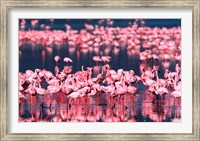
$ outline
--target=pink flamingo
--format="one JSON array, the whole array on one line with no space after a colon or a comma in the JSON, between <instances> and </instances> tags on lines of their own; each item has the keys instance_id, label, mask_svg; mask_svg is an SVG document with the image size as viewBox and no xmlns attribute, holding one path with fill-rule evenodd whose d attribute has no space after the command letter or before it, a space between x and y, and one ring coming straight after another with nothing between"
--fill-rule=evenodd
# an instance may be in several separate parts
<instances>
[{"instance_id":1,"label":"pink flamingo","mask_svg":"<svg viewBox=\"0 0 200 141\"><path fill-rule=\"evenodd\" d=\"M60 57L59 56L55 56L54 59L56 62L56 64L57 66L60 61Z\"/></svg>"},{"instance_id":2,"label":"pink flamingo","mask_svg":"<svg viewBox=\"0 0 200 141\"><path fill-rule=\"evenodd\" d=\"M74 99L76 99L82 95L82 92L80 91L76 91L71 93L68 95L69 99L70 97Z\"/></svg>"},{"instance_id":3,"label":"pink flamingo","mask_svg":"<svg viewBox=\"0 0 200 141\"><path fill-rule=\"evenodd\" d=\"M62 60L67 63L68 66L68 63L72 63L73 62L70 58L66 57Z\"/></svg>"},{"instance_id":4,"label":"pink flamingo","mask_svg":"<svg viewBox=\"0 0 200 141\"><path fill-rule=\"evenodd\" d=\"M154 85L155 93L155 94L160 95L166 94L169 93L168 89L164 87L159 87L157 84L155 87Z\"/></svg>"},{"instance_id":5,"label":"pink flamingo","mask_svg":"<svg viewBox=\"0 0 200 141\"><path fill-rule=\"evenodd\" d=\"M109 56L102 56L101 59L105 64L109 63L111 61L111 57Z\"/></svg>"},{"instance_id":6,"label":"pink flamingo","mask_svg":"<svg viewBox=\"0 0 200 141\"><path fill-rule=\"evenodd\" d=\"M181 97L181 91L176 90L172 92L171 95L176 98Z\"/></svg>"},{"instance_id":7,"label":"pink flamingo","mask_svg":"<svg viewBox=\"0 0 200 141\"><path fill-rule=\"evenodd\" d=\"M151 79L152 78L142 76L141 78L141 82L142 81L144 85L149 86L150 86L156 83L157 82Z\"/></svg>"},{"instance_id":8,"label":"pink flamingo","mask_svg":"<svg viewBox=\"0 0 200 141\"><path fill-rule=\"evenodd\" d=\"M67 85L63 84L61 90L62 88L62 92L65 94L70 94L73 90L73 86L71 85Z\"/></svg>"},{"instance_id":9,"label":"pink flamingo","mask_svg":"<svg viewBox=\"0 0 200 141\"><path fill-rule=\"evenodd\" d=\"M65 66L63 70L64 73L66 74L70 74L72 71L72 67L68 66Z\"/></svg>"},{"instance_id":10,"label":"pink flamingo","mask_svg":"<svg viewBox=\"0 0 200 141\"><path fill-rule=\"evenodd\" d=\"M93 59L94 62L95 60L96 64L97 66L99 61L100 62L103 60L98 56L94 56Z\"/></svg>"},{"instance_id":11,"label":"pink flamingo","mask_svg":"<svg viewBox=\"0 0 200 141\"><path fill-rule=\"evenodd\" d=\"M48 87L47 88L46 92L52 96L52 94L55 94L60 92L61 90L61 86L60 86L58 81L56 80L52 80L54 81L50 80L52 81ZM51 102L50 105L51 107Z\"/></svg>"},{"instance_id":12,"label":"pink flamingo","mask_svg":"<svg viewBox=\"0 0 200 141\"><path fill-rule=\"evenodd\" d=\"M142 70L142 74L141 77L148 77L152 79L155 77L155 70L154 69L150 71L150 70L145 69L145 66Z\"/></svg>"},{"instance_id":13,"label":"pink flamingo","mask_svg":"<svg viewBox=\"0 0 200 141\"><path fill-rule=\"evenodd\" d=\"M127 88L128 90L126 91L130 94L137 94L138 93L138 89L134 86L129 85Z\"/></svg>"},{"instance_id":14,"label":"pink flamingo","mask_svg":"<svg viewBox=\"0 0 200 141\"><path fill-rule=\"evenodd\" d=\"M175 69L178 75L180 75L181 71L181 69L180 64L176 64Z\"/></svg>"},{"instance_id":15,"label":"pink flamingo","mask_svg":"<svg viewBox=\"0 0 200 141\"><path fill-rule=\"evenodd\" d=\"M166 87L164 86L167 86L167 83L165 79L160 79L158 75L158 71L156 71L156 80L158 85Z\"/></svg>"}]
</instances>

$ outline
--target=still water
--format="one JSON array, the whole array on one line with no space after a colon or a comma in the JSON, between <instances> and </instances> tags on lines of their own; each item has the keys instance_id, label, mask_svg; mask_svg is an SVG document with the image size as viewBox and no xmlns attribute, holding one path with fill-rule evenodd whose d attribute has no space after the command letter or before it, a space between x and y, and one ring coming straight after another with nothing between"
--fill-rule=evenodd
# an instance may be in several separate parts
<instances>
[{"instance_id":1,"label":"still water","mask_svg":"<svg viewBox=\"0 0 200 141\"><path fill-rule=\"evenodd\" d=\"M20 106L20 110L19 112L20 116L19 121L22 122L180 122L181 116L180 99L175 99L167 95L162 98L160 97L156 100L152 100L143 90L142 94L135 96L127 94L119 98L107 99L105 95L97 96L90 98L86 97L77 99L70 104L68 103L70 99L66 95L62 94L54 94L50 97L51 96L38 96L32 97L28 100L24 100L24 101ZM48 100L52 100L51 109L46 102Z\"/></svg>"},{"instance_id":2,"label":"still water","mask_svg":"<svg viewBox=\"0 0 200 141\"><path fill-rule=\"evenodd\" d=\"M106 94L97 94L92 97L84 97L73 100L67 97L67 95L60 93L42 96L40 95L33 96L27 95L27 99L23 99L19 105L19 122L181 122L181 98L175 98L168 94L161 96L156 96L149 93L144 85L140 81L138 84L139 94L134 95L126 94L119 97L110 98L106 97ZM19 72L24 73L26 70L45 69L54 73L56 65L54 58L56 55L60 56L61 60L65 57L70 57L74 62L70 64L72 68L72 74L80 70L82 66L87 67L92 67L94 71L94 75L100 73L103 65L103 63L96 64L92 59L94 55L107 55L112 58L110 63L111 69L117 70L122 68L125 70L134 70L136 75L141 76L141 67L156 67L159 68L159 78L164 78L165 69L162 65L167 62L159 61L158 65L154 66L151 62L144 64L139 60L139 54L133 54L128 51L127 48L101 48L99 51L92 47L84 49L69 47L65 44L55 44L45 48L40 44L33 44L26 42L19 47ZM61 20L55 19L53 24L47 20L40 20L40 24L50 25L52 30L56 29L65 31L64 23L66 22L71 25L73 29L81 30L86 22L94 25L98 23L98 20L80 20L76 19L72 20ZM151 27L177 27L181 25L181 20L166 19L164 20L158 19L150 20L145 20L145 25ZM133 20L119 20L115 19L113 27L127 27L129 22L133 22ZM39 25L32 27L30 23L31 19L29 19L24 30L41 30ZM170 71L175 71L175 66L177 62L171 60L168 62ZM59 65L61 71L67 63L61 61ZM51 107L47 102L51 100ZM141 46L140 52L144 50Z\"/></svg>"},{"instance_id":3,"label":"still water","mask_svg":"<svg viewBox=\"0 0 200 141\"><path fill-rule=\"evenodd\" d=\"M22 102L20 106L20 116L19 121L26 121L28 122L33 121L60 122L130 122L180 122L181 116L181 109L180 98L175 98L168 95L164 95L163 97L157 96L156 101L151 98L153 95L149 96L145 86L140 82L138 85L139 91L139 95L133 96L128 94L123 96L119 98L117 97L111 100L116 101L109 104L107 104L108 99L105 94L88 98L81 98L74 101L69 106L69 100L66 95L61 93L50 96L36 96L30 97ZM92 57L97 54L92 51L79 51L75 50L71 51L66 45L57 46L53 46L53 50L49 51L43 50L41 45L24 44L20 49L21 53L19 57L20 72L24 72L28 69L34 70L37 68L45 69L54 72L56 64L54 60L54 56L58 55L62 58L69 57L73 60L72 67L72 74L81 69L81 66L90 67L94 68L100 72L101 66L96 66L95 62L92 61ZM122 68L125 70L134 70L136 74L140 76L140 65L143 65L139 59L139 55L131 56L128 55L126 49L123 49L117 54L111 53L107 54L112 57L110 64L112 68L116 70ZM159 77L163 79L164 72L165 70L162 65L162 62L159 62ZM173 72L175 67L176 62L171 61L169 69ZM49 105L44 103L49 100L53 101L50 109ZM60 68L62 69L67 64L60 62ZM115 105L112 103L116 103Z\"/></svg>"},{"instance_id":4,"label":"still water","mask_svg":"<svg viewBox=\"0 0 200 141\"><path fill-rule=\"evenodd\" d=\"M80 70L81 70L81 66L90 67L96 66L97 70L100 69L93 60L92 61L93 56L101 54L104 55L108 55L112 58L110 63L109 63L112 69L116 70L122 68L125 70L134 70L135 73L140 76L140 66L143 65L140 60L138 54L134 55L129 55L127 50L126 48L122 49L120 49L116 54L111 48L109 52L110 53L106 53L102 50L96 52L92 49L84 50L79 50L75 48L70 48L65 45L62 45L58 46L54 45L50 50L44 49L41 45L37 44L25 44L20 47L19 63L19 72L24 72L29 69L34 71L37 68L49 70L49 71L54 72L55 70L56 63L54 59L56 55L60 56L62 58L66 57L70 57L73 61L72 66L72 73L74 73ZM164 72L165 70L162 65L162 63L160 60L159 65L159 77L163 78ZM176 61L171 61L168 69L171 71L175 71L175 67ZM63 69L66 64L67 63L61 62L59 66L61 70ZM102 64L97 64L100 65L104 65Z\"/></svg>"}]
</instances>

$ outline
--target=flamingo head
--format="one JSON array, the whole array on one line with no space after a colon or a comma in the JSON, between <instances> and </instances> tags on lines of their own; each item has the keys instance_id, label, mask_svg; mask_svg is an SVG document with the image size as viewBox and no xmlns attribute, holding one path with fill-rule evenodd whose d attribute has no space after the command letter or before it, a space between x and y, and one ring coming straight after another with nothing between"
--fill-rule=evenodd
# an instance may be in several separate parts
<instances>
[{"instance_id":1,"label":"flamingo head","mask_svg":"<svg viewBox=\"0 0 200 141\"><path fill-rule=\"evenodd\" d=\"M166 69L165 73L169 73L169 71L170 70Z\"/></svg>"},{"instance_id":2,"label":"flamingo head","mask_svg":"<svg viewBox=\"0 0 200 141\"><path fill-rule=\"evenodd\" d=\"M106 70L110 69L110 67L107 63L105 66Z\"/></svg>"},{"instance_id":3,"label":"flamingo head","mask_svg":"<svg viewBox=\"0 0 200 141\"><path fill-rule=\"evenodd\" d=\"M173 81L174 80L171 79L167 80L167 84L170 85L174 84L173 83Z\"/></svg>"},{"instance_id":4,"label":"flamingo head","mask_svg":"<svg viewBox=\"0 0 200 141\"><path fill-rule=\"evenodd\" d=\"M92 67L88 67L85 69L92 72L93 70L93 68Z\"/></svg>"},{"instance_id":5,"label":"flamingo head","mask_svg":"<svg viewBox=\"0 0 200 141\"><path fill-rule=\"evenodd\" d=\"M145 81L145 77L141 77L141 81Z\"/></svg>"},{"instance_id":6,"label":"flamingo head","mask_svg":"<svg viewBox=\"0 0 200 141\"><path fill-rule=\"evenodd\" d=\"M57 63L58 62L60 61L60 57L59 56L55 56L54 59Z\"/></svg>"},{"instance_id":7,"label":"flamingo head","mask_svg":"<svg viewBox=\"0 0 200 141\"><path fill-rule=\"evenodd\" d=\"M132 70L130 70L130 74L135 75L135 72Z\"/></svg>"},{"instance_id":8,"label":"flamingo head","mask_svg":"<svg viewBox=\"0 0 200 141\"><path fill-rule=\"evenodd\" d=\"M42 70L39 69L35 69L35 73L37 74Z\"/></svg>"},{"instance_id":9,"label":"flamingo head","mask_svg":"<svg viewBox=\"0 0 200 141\"><path fill-rule=\"evenodd\" d=\"M103 75L102 74L98 74L97 77L97 78L102 79L103 77Z\"/></svg>"}]
</instances>

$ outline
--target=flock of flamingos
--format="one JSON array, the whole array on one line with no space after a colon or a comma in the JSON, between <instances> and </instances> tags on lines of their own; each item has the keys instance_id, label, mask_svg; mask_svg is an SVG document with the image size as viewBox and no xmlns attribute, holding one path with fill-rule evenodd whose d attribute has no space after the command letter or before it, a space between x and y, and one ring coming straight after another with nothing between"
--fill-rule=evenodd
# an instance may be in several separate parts
<instances>
[{"instance_id":1,"label":"flock of flamingos","mask_svg":"<svg viewBox=\"0 0 200 141\"><path fill-rule=\"evenodd\" d=\"M31 98L43 97L44 101L40 103L42 108L51 108L55 106L53 99L54 95L57 94L61 100L65 98L64 102L67 106L68 110L73 109L73 105L81 104L82 103L90 105L92 103L91 98L96 99L97 102L102 99L104 100L103 104L109 105L111 110L118 108L123 104L123 108L127 108L123 101L127 98L131 97L136 100L140 101L140 95L145 95L154 103L158 100L164 100L166 96L169 97L173 97L174 102L181 104L181 31L181 27L175 27L169 28L161 27L147 27L144 20L137 20L126 27L112 27L113 21L109 19L105 20L99 20L99 24L95 26L90 24L84 24L85 29L78 30L74 29L69 25L65 25L67 31L57 30L51 30L51 26L40 25L42 30L23 30L26 24L26 20L22 20L20 24L19 39L19 49L24 43L41 44L43 50L48 51L52 49L52 45L56 44L57 45L66 44L68 48L82 51L87 50L91 50L97 54L93 56L93 60L87 60L90 61L94 61L95 66L99 66L101 68L98 73L94 73L94 67L82 66L79 71L72 73L73 69L72 65L73 61L68 55L64 58L57 55L53 57L56 63L55 72L52 72L45 69L38 68L34 70L27 70L23 73L19 71L19 107L25 100L30 102L30 104L35 102ZM140 75L138 75L134 72L134 68L131 70L120 69L114 70L110 64L112 58L109 54L111 51L116 53L124 49L133 56L138 55L142 65L140 65ZM164 75L160 77L159 63L163 63ZM176 62L174 71L170 71L169 64L172 61ZM147 93L141 93L139 87L139 83L141 83L147 91ZM38 24L38 20L32 20L31 24L33 27ZM119 114L120 120L114 120L113 117L111 121L123 121ZM61 63L65 63L64 68L59 67ZM105 23L109 26L101 26L102 23ZM59 122L58 117L55 121ZM25 121L23 118L21 121Z\"/></svg>"}]
</instances>

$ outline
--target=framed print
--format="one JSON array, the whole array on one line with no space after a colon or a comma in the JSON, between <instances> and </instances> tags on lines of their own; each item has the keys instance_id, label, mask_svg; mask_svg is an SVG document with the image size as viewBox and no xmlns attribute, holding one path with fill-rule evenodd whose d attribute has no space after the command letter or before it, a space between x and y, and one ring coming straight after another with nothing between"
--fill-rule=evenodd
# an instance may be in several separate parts
<instances>
[{"instance_id":1,"label":"framed print","mask_svg":"<svg viewBox=\"0 0 200 141\"><path fill-rule=\"evenodd\" d=\"M199 133L199 29L199 1L178 1L174 2L168 1L117 1L113 2L107 1L75 1L29 1L11 1L1 1L1 89L1 140L38 140L164 140L200 140Z\"/></svg>"}]
</instances>

